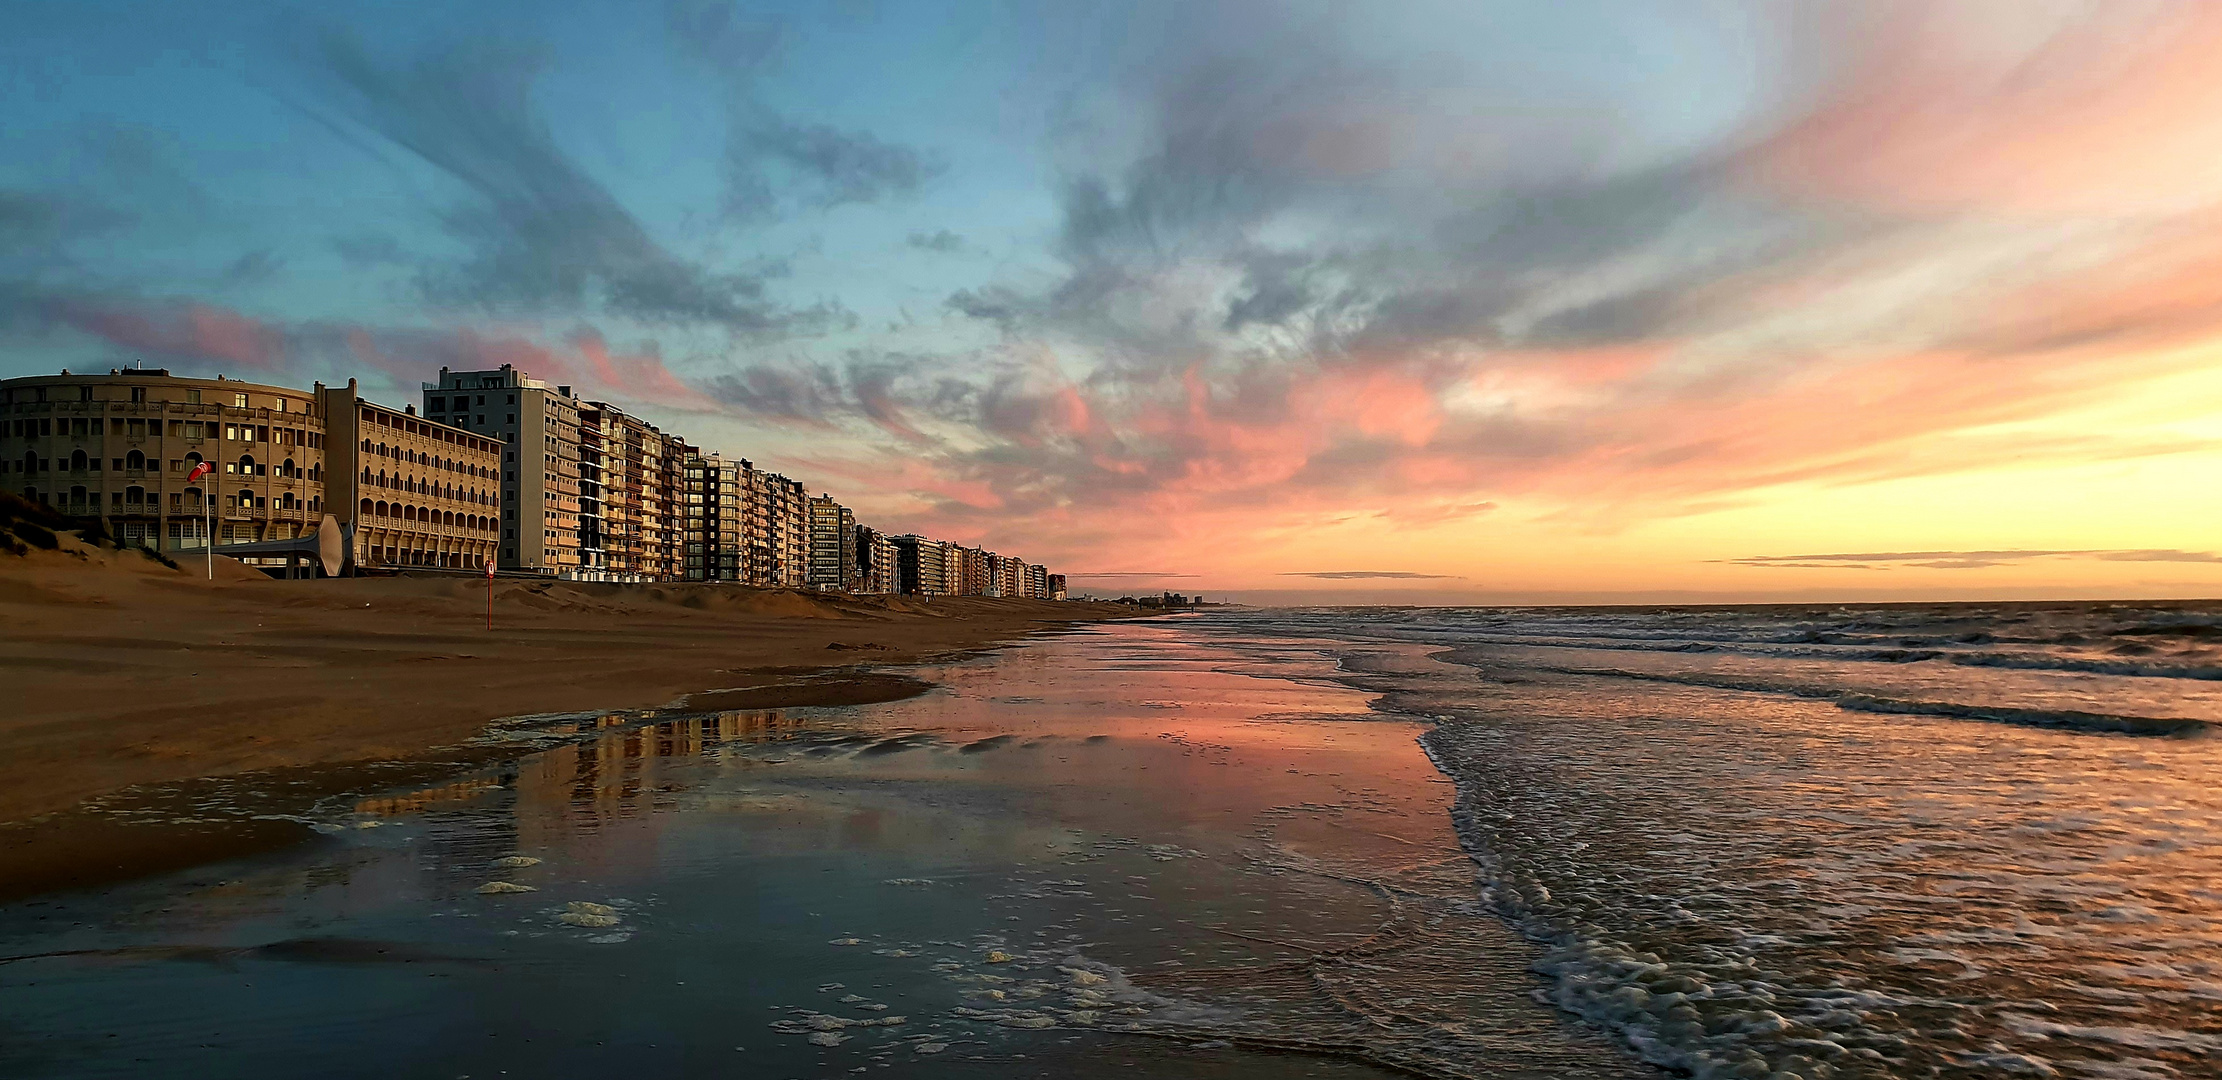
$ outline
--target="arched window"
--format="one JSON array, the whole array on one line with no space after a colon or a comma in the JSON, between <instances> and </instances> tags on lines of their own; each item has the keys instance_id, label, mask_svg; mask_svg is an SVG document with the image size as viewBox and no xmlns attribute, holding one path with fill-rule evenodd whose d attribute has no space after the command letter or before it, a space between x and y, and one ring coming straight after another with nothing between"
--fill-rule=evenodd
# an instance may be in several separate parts
<instances>
[{"instance_id":1,"label":"arched window","mask_svg":"<svg viewBox=\"0 0 2222 1080\"><path fill-rule=\"evenodd\" d=\"M361 447L362 452L369 453L373 451L373 443L367 438L362 440Z\"/></svg>"},{"instance_id":2,"label":"arched window","mask_svg":"<svg viewBox=\"0 0 2222 1080\"><path fill-rule=\"evenodd\" d=\"M375 512L373 500L363 499L360 503L358 516L366 518L372 516Z\"/></svg>"},{"instance_id":3,"label":"arched window","mask_svg":"<svg viewBox=\"0 0 2222 1080\"><path fill-rule=\"evenodd\" d=\"M194 466L200 464L203 460L202 456L197 452L189 452L184 459L186 471L190 472Z\"/></svg>"},{"instance_id":4,"label":"arched window","mask_svg":"<svg viewBox=\"0 0 2222 1080\"><path fill-rule=\"evenodd\" d=\"M146 460L142 452L135 449L128 453L125 460L126 469L132 471L144 471Z\"/></svg>"},{"instance_id":5,"label":"arched window","mask_svg":"<svg viewBox=\"0 0 2222 1080\"><path fill-rule=\"evenodd\" d=\"M242 489L238 495L238 505L241 510L252 510L256 504L256 498L254 492L250 489Z\"/></svg>"},{"instance_id":6,"label":"arched window","mask_svg":"<svg viewBox=\"0 0 2222 1080\"><path fill-rule=\"evenodd\" d=\"M379 488L386 488L390 487L389 477L382 469L378 474L376 483Z\"/></svg>"},{"instance_id":7,"label":"arched window","mask_svg":"<svg viewBox=\"0 0 2222 1080\"><path fill-rule=\"evenodd\" d=\"M362 481L366 486L373 483L373 475L370 469L366 466L362 472Z\"/></svg>"},{"instance_id":8,"label":"arched window","mask_svg":"<svg viewBox=\"0 0 2222 1080\"><path fill-rule=\"evenodd\" d=\"M376 503L376 515L380 517L388 517L390 508L387 503L381 501Z\"/></svg>"},{"instance_id":9,"label":"arched window","mask_svg":"<svg viewBox=\"0 0 2222 1080\"><path fill-rule=\"evenodd\" d=\"M281 475L287 477L295 477L297 474L297 469L294 459L288 458L283 462Z\"/></svg>"},{"instance_id":10,"label":"arched window","mask_svg":"<svg viewBox=\"0 0 2222 1080\"><path fill-rule=\"evenodd\" d=\"M145 493L143 487L137 486L129 486L124 493L124 500L127 505L139 505L145 501Z\"/></svg>"},{"instance_id":11,"label":"arched window","mask_svg":"<svg viewBox=\"0 0 2222 1080\"><path fill-rule=\"evenodd\" d=\"M85 502L87 497L87 489L82 486L73 486L68 492L68 502L72 504L81 504Z\"/></svg>"},{"instance_id":12,"label":"arched window","mask_svg":"<svg viewBox=\"0 0 2222 1080\"><path fill-rule=\"evenodd\" d=\"M27 475L37 472L38 459L35 452L27 451L24 456L21 471ZM27 494L25 498L32 499L31 495Z\"/></svg>"},{"instance_id":13,"label":"arched window","mask_svg":"<svg viewBox=\"0 0 2222 1080\"><path fill-rule=\"evenodd\" d=\"M243 455L227 471L233 472L244 475L253 475L255 463L252 455Z\"/></svg>"},{"instance_id":14,"label":"arched window","mask_svg":"<svg viewBox=\"0 0 2222 1080\"><path fill-rule=\"evenodd\" d=\"M451 512L445 512L443 516L442 524L448 527L452 527L456 525L456 515Z\"/></svg>"},{"instance_id":15,"label":"arched window","mask_svg":"<svg viewBox=\"0 0 2222 1080\"><path fill-rule=\"evenodd\" d=\"M76 450L70 458L70 469L74 472L86 471L88 464L88 458L84 450ZM73 501L83 501L74 497L80 489L72 488Z\"/></svg>"}]
</instances>

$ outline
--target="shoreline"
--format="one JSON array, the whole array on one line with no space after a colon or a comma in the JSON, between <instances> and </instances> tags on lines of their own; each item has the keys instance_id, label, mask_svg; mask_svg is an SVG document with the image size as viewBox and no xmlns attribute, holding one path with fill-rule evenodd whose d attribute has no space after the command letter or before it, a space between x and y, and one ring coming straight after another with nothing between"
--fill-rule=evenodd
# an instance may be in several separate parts
<instances>
[{"instance_id":1,"label":"shoreline","mask_svg":"<svg viewBox=\"0 0 2222 1080\"><path fill-rule=\"evenodd\" d=\"M445 574L280 582L238 564L219 565L213 582L128 551L89 547L65 538L61 550L0 559L0 666L7 668L12 707L0 715L0 877L3 899L160 873L239 853L237 835L283 831L288 839L256 837L252 850L299 837L291 822L264 822L217 843L84 811L92 802L142 788L179 787L252 773L344 771L349 764L431 761L455 753L497 721L525 715L686 707L709 710L843 705L892 700L931 689L914 678L886 673L828 679L829 673L942 659L1078 624L1139 614L1121 604L818 594L707 584L614 584L495 580L493 633L486 630L486 584Z\"/></svg>"}]
</instances>

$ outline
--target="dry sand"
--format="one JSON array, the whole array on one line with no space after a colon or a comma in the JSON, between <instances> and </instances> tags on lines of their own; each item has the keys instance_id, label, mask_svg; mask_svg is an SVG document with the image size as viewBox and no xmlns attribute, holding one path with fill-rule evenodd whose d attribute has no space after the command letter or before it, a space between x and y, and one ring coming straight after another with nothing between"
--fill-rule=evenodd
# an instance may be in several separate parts
<instances>
[{"instance_id":1,"label":"dry sand","mask_svg":"<svg viewBox=\"0 0 2222 1080\"><path fill-rule=\"evenodd\" d=\"M711 585L606 585L503 578L494 583L494 631L485 629L486 583L482 578L428 575L282 582L221 558L212 583L196 559L175 570L134 551L92 548L65 536L58 550L0 555L0 666L7 676L0 708L0 824L48 814L124 787L296 765L401 758L465 740L495 718L532 713L664 706L701 691L739 691L708 700L727 708L842 703L915 693L916 684L900 678L806 679L799 675L832 666L902 662L979 647L1069 623L1135 614L1118 605L943 598L845 597Z\"/></svg>"}]
</instances>

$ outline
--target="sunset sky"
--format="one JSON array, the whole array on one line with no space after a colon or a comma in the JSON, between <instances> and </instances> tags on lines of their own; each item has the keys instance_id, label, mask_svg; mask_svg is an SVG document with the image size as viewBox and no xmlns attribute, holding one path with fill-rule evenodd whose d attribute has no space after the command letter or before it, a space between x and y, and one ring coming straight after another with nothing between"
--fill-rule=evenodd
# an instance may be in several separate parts
<instances>
[{"instance_id":1,"label":"sunset sky","mask_svg":"<svg viewBox=\"0 0 2222 1080\"><path fill-rule=\"evenodd\" d=\"M1074 588L1329 601L1586 601L2222 596L2222 4L1765 2L1019 3L177 3L17 0L0 51L0 376L131 364L295 385L360 377L374 398L402 405L440 368L513 364L840 497L871 525L984 544L1072 573Z\"/></svg>"}]
</instances>

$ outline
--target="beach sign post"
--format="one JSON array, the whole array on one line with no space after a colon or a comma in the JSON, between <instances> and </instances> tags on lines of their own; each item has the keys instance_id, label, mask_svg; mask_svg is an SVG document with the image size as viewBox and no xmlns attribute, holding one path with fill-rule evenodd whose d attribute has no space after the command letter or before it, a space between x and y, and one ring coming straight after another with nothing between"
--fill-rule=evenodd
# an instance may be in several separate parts
<instances>
[{"instance_id":1,"label":"beach sign post","mask_svg":"<svg viewBox=\"0 0 2222 1080\"><path fill-rule=\"evenodd\" d=\"M493 628L493 586L495 574L495 565L493 559L487 558L484 565L487 587L487 628L490 632Z\"/></svg>"},{"instance_id":2,"label":"beach sign post","mask_svg":"<svg viewBox=\"0 0 2222 1080\"><path fill-rule=\"evenodd\" d=\"M204 493L205 520L204 549L206 553L207 575L209 580L213 581L213 509L214 499L212 495ZM212 463L204 460L196 464L186 477L186 483L193 483L214 472Z\"/></svg>"}]
</instances>

